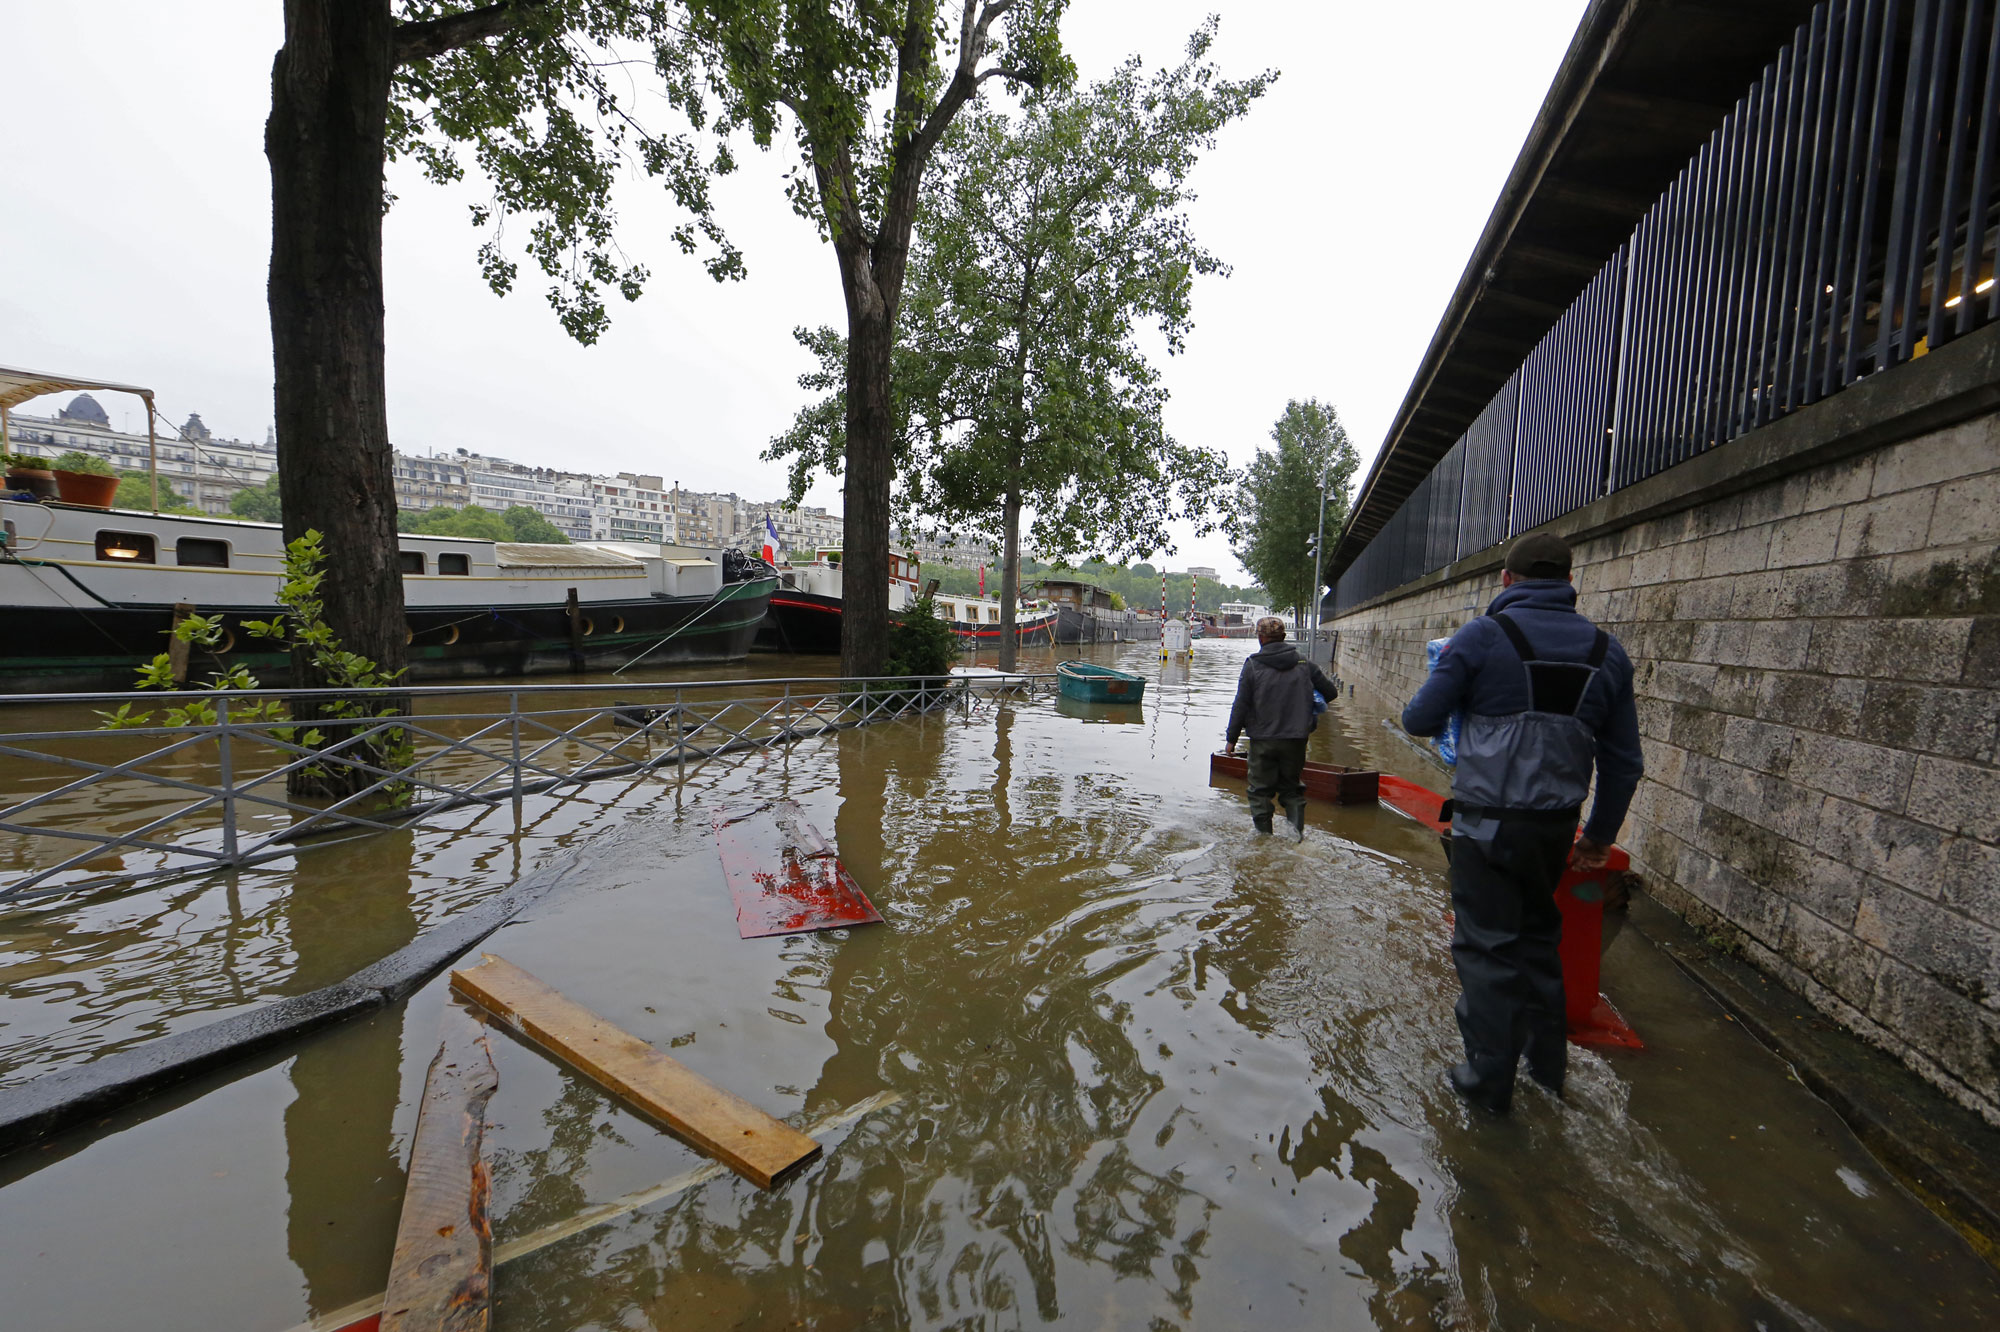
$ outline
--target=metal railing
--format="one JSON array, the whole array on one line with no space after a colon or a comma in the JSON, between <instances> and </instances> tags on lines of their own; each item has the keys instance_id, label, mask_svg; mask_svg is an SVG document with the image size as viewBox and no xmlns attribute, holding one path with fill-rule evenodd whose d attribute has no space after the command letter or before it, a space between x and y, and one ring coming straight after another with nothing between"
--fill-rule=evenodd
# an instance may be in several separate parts
<instances>
[{"instance_id":1,"label":"metal railing","mask_svg":"<svg viewBox=\"0 0 2000 1332\"><path fill-rule=\"evenodd\" d=\"M1341 611L1654 475L1878 371L1908 361L2000 317L2000 286L1993 281L2000 185L2000 4L1992 0L1824 0L1779 52L1596 277L1469 428L1340 575L1333 598Z\"/></svg>"},{"instance_id":2,"label":"metal railing","mask_svg":"<svg viewBox=\"0 0 2000 1332\"><path fill-rule=\"evenodd\" d=\"M184 726L23 730L0 734L0 907L56 894L247 867L296 855L304 844L407 827L456 808L514 803L517 824L523 798L573 790L595 781L671 769L684 780L689 765L732 752L794 743L869 723L953 710L970 715L975 697L1053 695L1054 675L995 673L916 678L795 678L663 684L398 687L399 715L297 720L269 717L259 704L356 696L323 689L0 696L0 705L59 705L107 710L128 702L137 708L205 704L215 717ZM321 800L289 793L297 773L337 770L354 791ZM307 726L323 733L308 745Z\"/></svg>"}]
</instances>

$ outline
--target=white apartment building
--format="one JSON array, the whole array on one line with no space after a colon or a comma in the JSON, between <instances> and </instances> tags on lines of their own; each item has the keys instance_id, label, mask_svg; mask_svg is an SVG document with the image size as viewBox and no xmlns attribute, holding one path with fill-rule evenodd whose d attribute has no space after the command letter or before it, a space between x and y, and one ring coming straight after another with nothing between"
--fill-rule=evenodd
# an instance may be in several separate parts
<instances>
[{"instance_id":1,"label":"white apartment building","mask_svg":"<svg viewBox=\"0 0 2000 1332\"><path fill-rule=\"evenodd\" d=\"M262 485L276 468L276 445L272 437L260 444L215 437L196 412L177 431L163 422L159 431L158 462L161 484L208 514L228 514L231 497L243 489ZM113 429L106 411L89 393L79 394L53 418L11 413L7 438L0 451L50 459L75 449L104 459L119 471L146 471L150 463L147 436Z\"/></svg>"},{"instance_id":2,"label":"white apartment building","mask_svg":"<svg viewBox=\"0 0 2000 1332\"><path fill-rule=\"evenodd\" d=\"M516 506L526 506L538 512L573 541L592 540L592 476L526 465L457 448L454 456L464 464L469 503L500 512Z\"/></svg>"},{"instance_id":3,"label":"white apartment building","mask_svg":"<svg viewBox=\"0 0 2000 1332\"><path fill-rule=\"evenodd\" d=\"M615 477L596 476L590 480L591 512L591 539L659 543L677 543L679 536L672 495L667 492L661 476L621 472Z\"/></svg>"}]
</instances>

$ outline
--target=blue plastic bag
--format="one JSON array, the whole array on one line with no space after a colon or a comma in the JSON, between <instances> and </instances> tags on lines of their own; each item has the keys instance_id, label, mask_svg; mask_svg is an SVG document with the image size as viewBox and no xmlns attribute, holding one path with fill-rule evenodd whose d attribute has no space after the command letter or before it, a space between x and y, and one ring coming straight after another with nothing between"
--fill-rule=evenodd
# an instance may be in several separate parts
<instances>
[{"instance_id":1,"label":"blue plastic bag","mask_svg":"<svg viewBox=\"0 0 2000 1332\"><path fill-rule=\"evenodd\" d=\"M1441 732L1432 739L1432 743L1441 760L1448 766L1455 766L1457 761L1457 748L1462 726L1462 712L1455 711L1450 716ZM1426 647L1427 668L1434 674L1449 644L1450 639L1434 639L1428 641Z\"/></svg>"}]
</instances>

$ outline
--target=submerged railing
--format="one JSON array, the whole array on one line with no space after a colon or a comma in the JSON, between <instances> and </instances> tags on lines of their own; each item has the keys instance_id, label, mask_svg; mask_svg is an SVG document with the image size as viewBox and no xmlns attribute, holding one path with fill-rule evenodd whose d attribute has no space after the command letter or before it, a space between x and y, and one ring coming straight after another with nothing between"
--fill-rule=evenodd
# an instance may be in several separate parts
<instances>
[{"instance_id":1,"label":"submerged railing","mask_svg":"<svg viewBox=\"0 0 2000 1332\"><path fill-rule=\"evenodd\" d=\"M264 705L336 697L328 690L211 691L0 696L0 724L17 705L52 705L104 711L206 705L214 717L189 724L0 731L0 907L50 895L252 866L296 855L305 844L408 827L450 810L514 802L517 818L523 798L575 790L596 781L673 768L683 778L688 765L728 753L792 743L871 723L956 709L969 714L976 697L1053 695L1054 675L986 673L916 678L797 678L657 684L411 687L394 690L398 716L297 720L270 717ZM297 773L336 770L355 791L321 800L289 793ZM307 724L323 733L315 746L304 743Z\"/></svg>"}]
</instances>

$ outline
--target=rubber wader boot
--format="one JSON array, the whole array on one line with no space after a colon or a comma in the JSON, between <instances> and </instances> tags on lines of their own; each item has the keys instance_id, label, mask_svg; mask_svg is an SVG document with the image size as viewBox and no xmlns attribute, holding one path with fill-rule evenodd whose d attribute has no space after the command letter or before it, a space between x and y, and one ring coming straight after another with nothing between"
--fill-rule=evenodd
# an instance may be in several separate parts
<instances>
[{"instance_id":1,"label":"rubber wader boot","mask_svg":"<svg viewBox=\"0 0 2000 1332\"><path fill-rule=\"evenodd\" d=\"M1292 805L1289 811L1289 820L1297 835L1299 841L1303 841L1306 813L1305 800L1301 799Z\"/></svg>"},{"instance_id":2,"label":"rubber wader boot","mask_svg":"<svg viewBox=\"0 0 2000 1332\"><path fill-rule=\"evenodd\" d=\"M1449 1069L1449 1080L1454 1090L1470 1104L1495 1115L1507 1115L1511 1107L1511 1088L1497 1095L1492 1088L1484 1085L1469 1063L1460 1063Z\"/></svg>"},{"instance_id":3,"label":"rubber wader boot","mask_svg":"<svg viewBox=\"0 0 2000 1332\"><path fill-rule=\"evenodd\" d=\"M1268 835L1273 832L1273 820L1270 814L1253 816L1253 825L1258 833Z\"/></svg>"}]
</instances>

